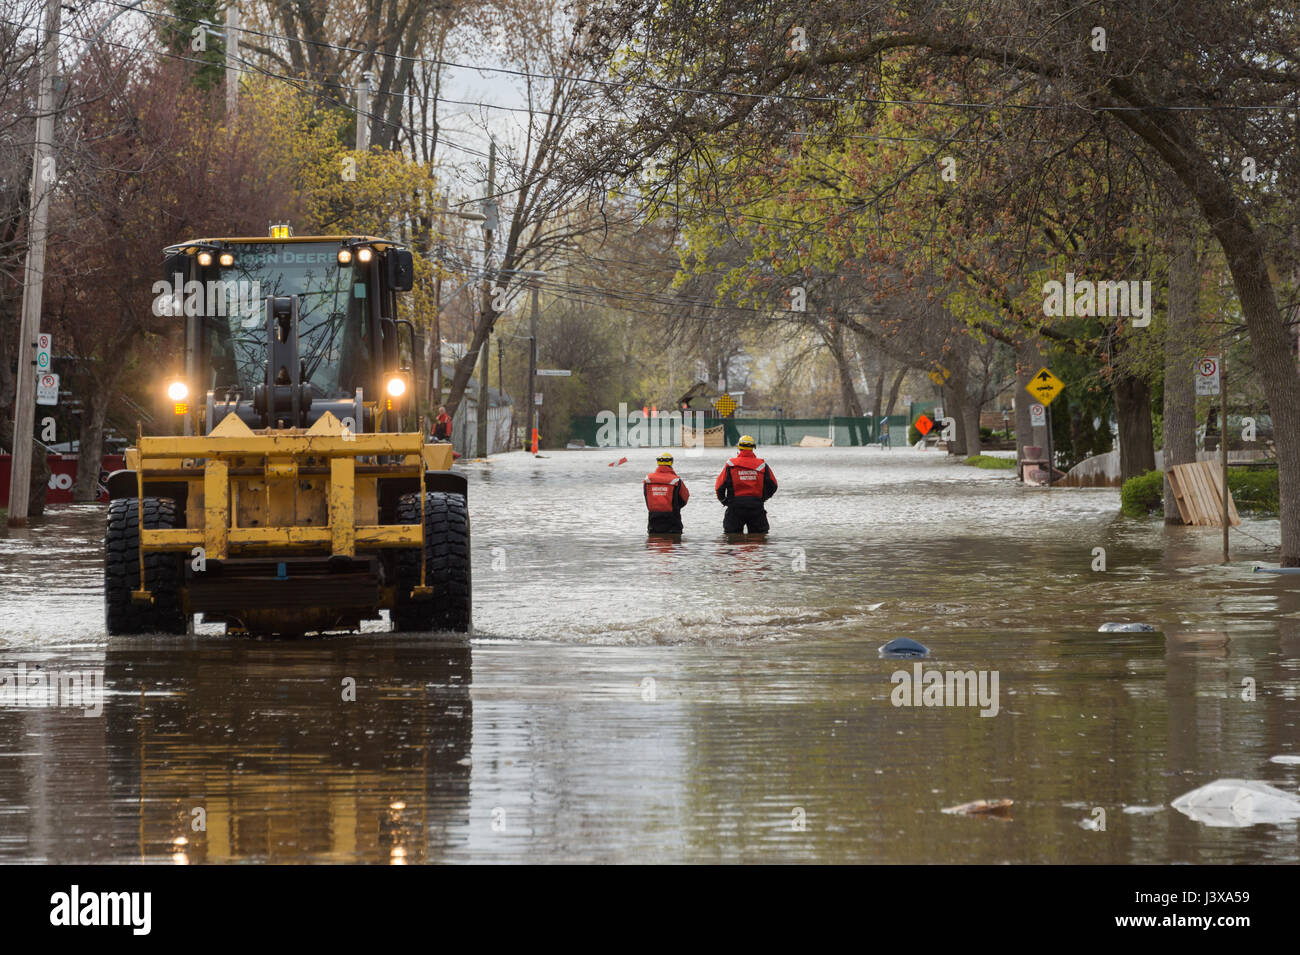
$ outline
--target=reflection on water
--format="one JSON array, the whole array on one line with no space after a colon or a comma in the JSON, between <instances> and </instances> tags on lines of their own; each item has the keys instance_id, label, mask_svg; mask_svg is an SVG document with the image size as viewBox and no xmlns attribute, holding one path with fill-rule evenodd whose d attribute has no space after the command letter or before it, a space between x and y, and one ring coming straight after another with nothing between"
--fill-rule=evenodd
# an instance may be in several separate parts
<instances>
[{"instance_id":1,"label":"reflection on water","mask_svg":"<svg viewBox=\"0 0 1300 955\"><path fill-rule=\"evenodd\" d=\"M63 712L30 713L26 736L39 738L61 762L24 800L23 775L5 774L5 804L29 802L30 812L49 823L32 827L29 840L4 839L12 854L60 861L85 857L87 845L108 858L207 862L299 860L424 862L441 860L467 829L472 718L470 649L462 644L393 645L369 637L290 645L158 639L113 641L103 662L107 697L102 721Z\"/></svg>"},{"instance_id":2,"label":"reflection on water","mask_svg":"<svg viewBox=\"0 0 1300 955\"><path fill-rule=\"evenodd\" d=\"M72 507L0 540L0 665L104 671L104 713L0 705L0 860L297 861L601 861L1300 862L1299 826L1207 827L1168 807L1171 799L1221 777L1258 779L1291 793L1300 789L1300 765L1270 758L1300 752L1300 607L1294 578L1250 574L1250 560L1269 558L1277 522L1248 520L1234 540L1234 565L1218 565L1218 533L1117 519L1113 490L1021 490L1002 476L904 452L778 449L769 455L783 488L768 506L774 531L767 540L728 541L707 489L722 460L683 458L677 469L695 490L681 539L645 537L638 458L612 469L600 452L504 457L470 470L478 633L474 642L382 634L290 641L231 639L212 633L109 641L103 634L98 551L102 509ZM976 707L891 706L891 675L919 664L937 670L998 672L999 715L984 719ZM1009 821L943 813L941 809L981 799L1014 799ZM905 635L931 648L925 661L881 660L877 647ZM1106 620L1152 622L1155 633L1097 633ZM1107 571L1092 572L1093 548L1106 548Z\"/></svg>"}]
</instances>

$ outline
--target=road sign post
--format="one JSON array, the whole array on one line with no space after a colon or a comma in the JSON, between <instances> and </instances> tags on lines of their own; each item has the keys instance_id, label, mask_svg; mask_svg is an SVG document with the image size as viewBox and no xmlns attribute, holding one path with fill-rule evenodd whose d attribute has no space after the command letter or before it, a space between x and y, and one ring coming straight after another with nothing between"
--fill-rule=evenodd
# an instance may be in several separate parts
<instances>
[{"instance_id":1,"label":"road sign post","mask_svg":"<svg viewBox=\"0 0 1300 955\"><path fill-rule=\"evenodd\" d=\"M1046 413L1047 443L1048 452L1047 463L1047 486L1050 488L1054 482L1054 453L1052 431L1051 404L1064 388L1064 383L1047 368L1043 367L1030 381L1025 389L1043 405ZM1033 412L1031 407L1031 417Z\"/></svg>"},{"instance_id":2,"label":"road sign post","mask_svg":"<svg viewBox=\"0 0 1300 955\"><path fill-rule=\"evenodd\" d=\"M1195 377L1195 395L1200 396L1211 396L1220 394L1221 386L1221 361L1217 355L1207 355L1198 361Z\"/></svg>"},{"instance_id":3,"label":"road sign post","mask_svg":"<svg viewBox=\"0 0 1300 955\"><path fill-rule=\"evenodd\" d=\"M51 373L37 375L36 397L35 401L37 405L55 406L58 402L59 380L59 375Z\"/></svg>"}]
</instances>

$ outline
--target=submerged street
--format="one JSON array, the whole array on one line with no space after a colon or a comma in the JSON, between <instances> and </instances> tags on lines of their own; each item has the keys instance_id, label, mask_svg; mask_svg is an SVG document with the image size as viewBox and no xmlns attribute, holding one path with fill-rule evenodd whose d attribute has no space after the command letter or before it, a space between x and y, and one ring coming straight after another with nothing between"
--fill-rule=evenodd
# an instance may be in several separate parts
<instances>
[{"instance_id":1,"label":"submerged street","mask_svg":"<svg viewBox=\"0 0 1300 955\"><path fill-rule=\"evenodd\" d=\"M647 540L640 482L655 452L607 449L503 455L464 464L473 530L474 638L367 633L292 640L229 638L201 625L196 636L107 638L103 626L101 505L57 507L25 529L0 530L0 668L103 674L102 713L66 706L0 706L0 861L19 862L819 861L824 862L1243 863L1300 861L1295 824L1210 827L1169 807L1173 798L1219 778L1261 779L1293 794L1300 785L1300 749L1300 578L1251 573L1278 544L1278 521L1246 519L1232 534L1233 563L1220 566L1220 531L1119 518L1117 490L1024 488L1010 472L965 468L945 455L904 450L763 448L782 488L768 506L773 531L766 540L727 541L711 486L727 451L680 452L676 469L692 490L682 540ZM997 671L997 713L970 706L893 706L891 673L925 669ZM1015 801L1007 818L943 813L943 809L980 799ZM926 660L881 659L878 646L908 636L930 648ZM1156 632L1098 633L1104 622L1149 622ZM1243 680L1254 680L1256 699L1243 701Z\"/></svg>"}]
</instances>

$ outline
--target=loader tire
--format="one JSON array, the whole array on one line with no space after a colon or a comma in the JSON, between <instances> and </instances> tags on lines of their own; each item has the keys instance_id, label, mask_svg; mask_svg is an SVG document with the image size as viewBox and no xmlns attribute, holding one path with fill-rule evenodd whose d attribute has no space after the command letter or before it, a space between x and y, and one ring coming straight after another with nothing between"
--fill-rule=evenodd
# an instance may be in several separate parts
<instances>
[{"instance_id":1,"label":"loader tire","mask_svg":"<svg viewBox=\"0 0 1300 955\"><path fill-rule=\"evenodd\" d=\"M180 554L148 552L144 559L146 583L153 597L152 605L138 605L132 601L132 591L139 589L139 521L136 498L112 500L109 505L105 543L104 581L107 631L111 635L150 633L185 633L186 625L180 598L182 567ZM142 502L145 528L173 528L177 526L175 501L165 498L144 498Z\"/></svg>"},{"instance_id":2,"label":"loader tire","mask_svg":"<svg viewBox=\"0 0 1300 955\"><path fill-rule=\"evenodd\" d=\"M448 631L470 633L472 625L472 603L470 553L470 527L466 500L463 495L443 492L426 492L424 528L426 569L426 583L434 590L431 599L417 600L411 598L412 588L420 584L420 552L417 547L398 552L396 605L391 613L394 631L408 632ZM417 494L406 494L399 499L398 518L401 523L418 524L420 520L420 504Z\"/></svg>"}]
</instances>

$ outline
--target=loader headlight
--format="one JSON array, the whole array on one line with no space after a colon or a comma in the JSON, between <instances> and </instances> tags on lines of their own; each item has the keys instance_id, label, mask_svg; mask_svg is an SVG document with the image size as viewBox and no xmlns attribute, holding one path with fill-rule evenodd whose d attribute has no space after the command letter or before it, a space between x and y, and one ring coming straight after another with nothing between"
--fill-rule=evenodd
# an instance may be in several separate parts
<instances>
[{"instance_id":1,"label":"loader headlight","mask_svg":"<svg viewBox=\"0 0 1300 955\"><path fill-rule=\"evenodd\" d=\"M213 259L211 252L205 251L198 252L197 258L198 264L202 267L208 267L212 265Z\"/></svg>"},{"instance_id":2,"label":"loader headlight","mask_svg":"<svg viewBox=\"0 0 1300 955\"><path fill-rule=\"evenodd\" d=\"M342 247L337 254L337 260L340 265L349 265L352 260L352 254L351 250Z\"/></svg>"},{"instance_id":3,"label":"loader headlight","mask_svg":"<svg viewBox=\"0 0 1300 955\"><path fill-rule=\"evenodd\" d=\"M402 377L393 377L388 380L386 386L387 393L394 398L399 398L405 393L406 387L406 383Z\"/></svg>"},{"instance_id":4,"label":"loader headlight","mask_svg":"<svg viewBox=\"0 0 1300 955\"><path fill-rule=\"evenodd\" d=\"M222 267L228 268L233 266L234 262L234 255L228 252L225 252L220 254L218 261Z\"/></svg>"},{"instance_id":5,"label":"loader headlight","mask_svg":"<svg viewBox=\"0 0 1300 955\"><path fill-rule=\"evenodd\" d=\"M362 247L357 250L356 255L358 261L363 264L368 264L373 257L373 250L368 247Z\"/></svg>"},{"instance_id":6,"label":"loader headlight","mask_svg":"<svg viewBox=\"0 0 1300 955\"><path fill-rule=\"evenodd\" d=\"M174 402L183 402L188 396L188 387L183 381L174 381L168 387L167 393L170 400Z\"/></svg>"}]
</instances>

